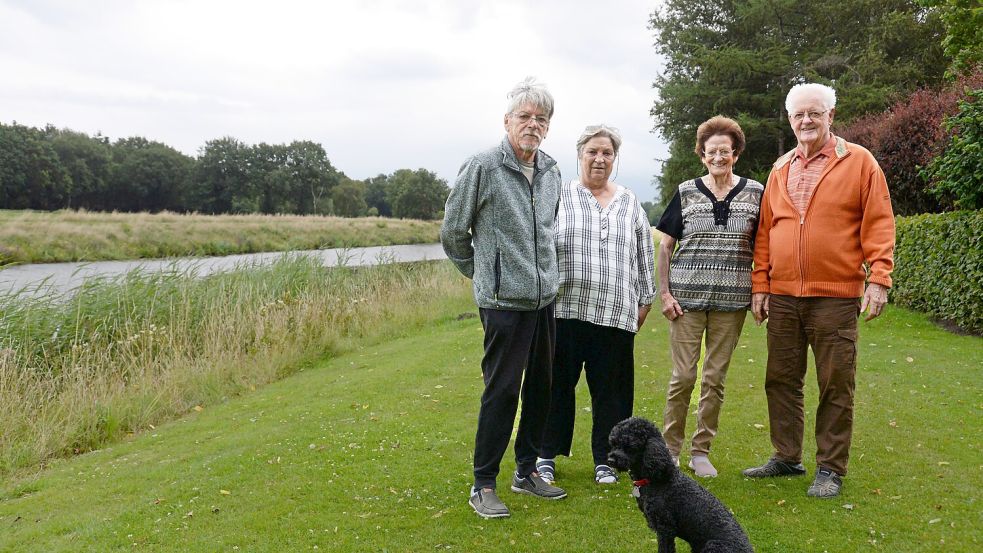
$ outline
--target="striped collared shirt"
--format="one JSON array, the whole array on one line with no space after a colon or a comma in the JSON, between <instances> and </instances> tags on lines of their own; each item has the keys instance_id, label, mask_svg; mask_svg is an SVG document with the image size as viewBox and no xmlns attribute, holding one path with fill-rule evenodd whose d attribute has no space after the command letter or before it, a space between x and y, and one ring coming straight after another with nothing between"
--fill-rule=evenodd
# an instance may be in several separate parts
<instances>
[{"instance_id":1,"label":"striped collared shirt","mask_svg":"<svg viewBox=\"0 0 983 553\"><path fill-rule=\"evenodd\" d=\"M637 332L638 305L651 305L655 295L653 280L654 268L654 249L650 225L644 210L633 193L620 185L608 205L602 208L593 195L576 180L562 188L555 230L560 281L556 305L556 318L577 319L599 325L618 328L631 332Z\"/></svg>"},{"instance_id":2,"label":"striped collared shirt","mask_svg":"<svg viewBox=\"0 0 983 553\"><path fill-rule=\"evenodd\" d=\"M810 158L806 159L801 147L797 147L790 164L787 186L789 197L800 214L804 215L808 206L809 202L821 175L828 162L835 153L836 141L834 136L830 133L826 142L821 150Z\"/></svg>"}]
</instances>

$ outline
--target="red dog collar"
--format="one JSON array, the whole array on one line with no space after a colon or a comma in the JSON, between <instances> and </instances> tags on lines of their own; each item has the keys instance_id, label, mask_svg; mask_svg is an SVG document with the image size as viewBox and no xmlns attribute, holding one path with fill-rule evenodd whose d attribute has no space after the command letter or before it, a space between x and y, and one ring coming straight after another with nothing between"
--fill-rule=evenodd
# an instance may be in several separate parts
<instances>
[{"instance_id":1,"label":"red dog collar","mask_svg":"<svg viewBox=\"0 0 983 553\"><path fill-rule=\"evenodd\" d=\"M648 479L642 479L640 480L634 480L633 482L634 486L638 487L642 487L650 484L650 480Z\"/></svg>"}]
</instances>

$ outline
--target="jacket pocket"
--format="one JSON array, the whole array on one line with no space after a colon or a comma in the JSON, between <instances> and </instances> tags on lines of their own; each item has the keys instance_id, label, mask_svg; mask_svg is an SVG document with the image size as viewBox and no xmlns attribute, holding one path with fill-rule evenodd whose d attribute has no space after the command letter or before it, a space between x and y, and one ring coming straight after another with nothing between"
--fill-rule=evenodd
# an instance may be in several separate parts
<instances>
[{"instance_id":1,"label":"jacket pocket","mask_svg":"<svg viewBox=\"0 0 983 553\"><path fill-rule=\"evenodd\" d=\"M494 297L497 301L499 293L501 284L501 251L498 249L496 249L496 253L494 269Z\"/></svg>"}]
</instances>

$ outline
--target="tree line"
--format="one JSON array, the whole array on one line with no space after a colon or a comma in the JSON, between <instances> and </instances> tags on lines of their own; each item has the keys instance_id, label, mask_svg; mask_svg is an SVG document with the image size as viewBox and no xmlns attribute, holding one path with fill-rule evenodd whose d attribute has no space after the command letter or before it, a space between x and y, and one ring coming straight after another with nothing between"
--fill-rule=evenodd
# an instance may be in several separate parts
<instances>
[{"instance_id":1,"label":"tree line","mask_svg":"<svg viewBox=\"0 0 983 553\"><path fill-rule=\"evenodd\" d=\"M0 124L0 209L86 209L95 211L237 213L264 213L337 215L347 217L374 216L428 219L439 218L449 190L446 181L426 169L404 169L363 180L352 180L332 165L322 145L311 141L295 141L288 144L247 144L229 136L207 142L193 158L163 143L136 136L113 141L99 134L94 136L49 125L41 129L15 124Z\"/></svg>"},{"instance_id":2,"label":"tree line","mask_svg":"<svg viewBox=\"0 0 983 553\"><path fill-rule=\"evenodd\" d=\"M943 129L942 136L931 132L930 155L922 164L943 153L954 133L960 132L956 125L945 126L949 118L972 121L972 116L959 116L960 100L972 100L983 55L983 11L964 0L844 0L834 5L786 0L667 0L649 17L656 48L667 60L664 70L654 81L659 95L651 111L656 127L671 145L659 178L661 205L666 205L682 181L704 173L694 149L696 126L713 115L721 114L738 120L747 137L747 145L738 162L737 172L764 183L775 159L796 145L784 109L785 94L795 84L808 81L825 83L836 88L838 97L833 132L840 134L858 120L871 129L871 119L890 120L917 91L928 95L960 97L945 104L947 111L933 109L935 130ZM946 193L932 191L954 175L909 168L888 175L898 215L968 206ZM925 149L924 134L900 129L892 141L880 136L880 144L890 143L891 152ZM850 139L874 150L874 137L860 128L850 133ZM942 167L956 167L961 162L955 161ZM960 87L951 85L962 76Z\"/></svg>"}]
</instances>

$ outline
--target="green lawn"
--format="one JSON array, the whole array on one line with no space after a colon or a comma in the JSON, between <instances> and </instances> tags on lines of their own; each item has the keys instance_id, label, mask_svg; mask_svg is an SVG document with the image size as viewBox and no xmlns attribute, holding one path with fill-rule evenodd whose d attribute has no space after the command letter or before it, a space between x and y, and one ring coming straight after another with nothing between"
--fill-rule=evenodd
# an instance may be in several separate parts
<instances>
[{"instance_id":1,"label":"green lawn","mask_svg":"<svg viewBox=\"0 0 983 553\"><path fill-rule=\"evenodd\" d=\"M514 464L507 452L499 487L513 514L510 519L489 521L478 518L465 503L471 479L471 453L480 389L481 328L477 318L447 319L416 334L322 362L286 379L95 452L53 463L41 474L19 476L0 487L0 551L655 551L655 540L629 494L630 482L602 488L594 485L588 443L589 411L578 410L575 458L559 460L560 482L570 493L566 500L551 503L509 493L506 481ZM883 318L862 326L853 457L843 496L833 501L806 498L814 443L806 430L808 478L753 481L741 477L740 470L770 455L763 387L764 329L749 322L731 367L720 430L711 455L722 476L702 483L729 505L759 551L791 552L914 551L979 551L983 545L981 414L983 410L983 350L980 338L955 336L939 330L921 316L892 307ZM654 314L637 341L636 413L660 422L669 370L666 322ZM807 428L811 427L816 394L813 371L809 373ZM579 407L588 406L583 382Z\"/></svg>"}]
</instances>

